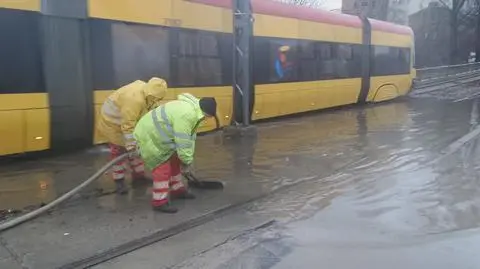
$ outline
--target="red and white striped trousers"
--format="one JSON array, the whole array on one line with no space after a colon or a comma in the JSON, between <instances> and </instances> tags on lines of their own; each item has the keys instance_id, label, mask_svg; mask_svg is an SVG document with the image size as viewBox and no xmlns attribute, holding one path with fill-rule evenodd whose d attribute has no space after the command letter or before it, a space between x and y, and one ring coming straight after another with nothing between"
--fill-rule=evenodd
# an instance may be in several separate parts
<instances>
[{"instance_id":1,"label":"red and white striped trousers","mask_svg":"<svg viewBox=\"0 0 480 269\"><path fill-rule=\"evenodd\" d=\"M121 161L112 166L112 176L113 180L120 180L125 178L126 169L125 165L128 163L132 171L132 179L139 179L144 177L144 165L143 161L140 157L130 158L126 160ZM113 159L123 154L127 151L125 147L118 145L109 143L111 156L109 156Z\"/></svg>"},{"instance_id":2,"label":"red and white striped trousers","mask_svg":"<svg viewBox=\"0 0 480 269\"><path fill-rule=\"evenodd\" d=\"M180 169L180 161L175 153L168 161L154 168L152 172L153 180L152 202L152 206L160 206L168 203L169 195L177 195L182 193L187 190L185 186L182 181L182 177Z\"/></svg>"}]
</instances>

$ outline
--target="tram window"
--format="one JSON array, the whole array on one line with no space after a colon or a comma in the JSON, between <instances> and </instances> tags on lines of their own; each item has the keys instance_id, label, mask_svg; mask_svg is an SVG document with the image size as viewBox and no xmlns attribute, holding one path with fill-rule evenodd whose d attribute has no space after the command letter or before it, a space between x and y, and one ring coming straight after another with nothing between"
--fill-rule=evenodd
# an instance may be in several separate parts
<instances>
[{"instance_id":1,"label":"tram window","mask_svg":"<svg viewBox=\"0 0 480 269\"><path fill-rule=\"evenodd\" d=\"M111 29L111 22L106 20L96 19L91 19L89 22L89 28L91 37L90 42L91 55L93 88L96 90L113 90L117 85L115 85L115 76L113 67Z\"/></svg>"},{"instance_id":2,"label":"tram window","mask_svg":"<svg viewBox=\"0 0 480 269\"><path fill-rule=\"evenodd\" d=\"M390 50L389 47L381 46L374 46L373 50L373 54L374 60L372 63L372 74L373 76L377 76L388 75L393 73L393 70L392 65L396 64L391 60L393 60L390 54Z\"/></svg>"},{"instance_id":3,"label":"tram window","mask_svg":"<svg viewBox=\"0 0 480 269\"><path fill-rule=\"evenodd\" d=\"M270 83L270 76L271 62L269 58L270 56L270 52L269 39L261 37L254 38L253 61L254 61L253 68L253 78L255 84L265 84Z\"/></svg>"},{"instance_id":4,"label":"tram window","mask_svg":"<svg viewBox=\"0 0 480 269\"><path fill-rule=\"evenodd\" d=\"M306 42L300 42L299 47L298 59L299 63L298 74L300 81L313 81L317 79L317 66L315 58L316 58L315 47L315 42L304 41Z\"/></svg>"},{"instance_id":5,"label":"tram window","mask_svg":"<svg viewBox=\"0 0 480 269\"><path fill-rule=\"evenodd\" d=\"M22 93L45 92L42 70L40 44L39 28L40 22L38 13L32 12L0 8L0 93Z\"/></svg>"},{"instance_id":6,"label":"tram window","mask_svg":"<svg viewBox=\"0 0 480 269\"><path fill-rule=\"evenodd\" d=\"M336 78L336 60L334 56L336 47L332 44L328 43L317 43L317 53L318 75L319 79L324 80L332 79Z\"/></svg>"},{"instance_id":7,"label":"tram window","mask_svg":"<svg viewBox=\"0 0 480 269\"><path fill-rule=\"evenodd\" d=\"M363 53L363 45L358 44L354 44L356 45L353 45L353 56L354 60L356 60L357 61L362 59Z\"/></svg>"},{"instance_id":8,"label":"tram window","mask_svg":"<svg viewBox=\"0 0 480 269\"><path fill-rule=\"evenodd\" d=\"M410 71L410 64L411 60L410 53L410 49L408 48L403 48L399 49L399 58L402 65L401 73L409 73Z\"/></svg>"},{"instance_id":9,"label":"tram window","mask_svg":"<svg viewBox=\"0 0 480 269\"><path fill-rule=\"evenodd\" d=\"M198 55L203 57L197 57L197 67L198 65L197 74L197 83L201 85L218 85L222 84L222 62L219 56L220 55L217 37L215 34L202 34L198 36Z\"/></svg>"},{"instance_id":10,"label":"tram window","mask_svg":"<svg viewBox=\"0 0 480 269\"><path fill-rule=\"evenodd\" d=\"M352 60L353 58L353 50L352 45L340 44L338 47L338 57L345 60Z\"/></svg>"},{"instance_id":11,"label":"tram window","mask_svg":"<svg viewBox=\"0 0 480 269\"><path fill-rule=\"evenodd\" d=\"M220 48L221 34L202 31L182 30L178 30L178 54L176 58L178 63L176 68L177 80L175 83L176 86L212 86L223 85L225 79L223 67L224 63L221 56L225 54L220 52ZM224 50L227 50L224 45Z\"/></svg>"},{"instance_id":12,"label":"tram window","mask_svg":"<svg viewBox=\"0 0 480 269\"><path fill-rule=\"evenodd\" d=\"M307 42L300 42L299 47L299 59L315 59L315 43L306 41Z\"/></svg>"},{"instance_id":13,"label":"tram window","mask_svg":"<svg viewBox=\"0 0 480 269\"><path fill-rule=\"evenodd\" d=\"M233 82L233 38L232 34L226 33L222 33L218 35L219 52L219 56L221 60L222 80L222 85L226 85L231 86ZM252 54L253 56L253 49Z\"/></svg>"},{"instance_id":14,"label":"tram window","mask_svg":"<svg viewBox=\"0 0 480 269\"><path fill-rule=\"evenodd\" d=\"M184 56L195 56L197 53L197 44L196 35L191 33L192 32L184 31L186 32L180 31L178 35L178 39L179 43L178 42L179 51L179 55Z\"/></svg>"},{"instance_id":15,"label":"tram window","mask_svg":"<svg viewBox=\"0 0 480 269\"><path fill-rule=\"evenodd\" d=\"M355 78L361 76L361 58L362 60L361 51L361 45L351 44L340 44L337 48L337 72L338 78Z\"/></svg>"},{"instance_id":16,"label":"tram window","mask_svg":"<svg viewBox=\"0 0 480 269\"><path fill-rule=\"evenodd\" d=\"M302 59L301 61L300 59L299 73L299 77L300 81L314 81L318 79L317 76L318 72L317 71L317 63L315 59L309 60L311 59Z\"/></svg>"},{"instance_id":17,"label":"tram window","mask_svg":"<svg viewBox=\"0 0 480 269\"><path fill-rule=\"evenodd\" d=\"M392 65L392 69L391 73L394 74L401 74L403 69L404 63L402 60L400 54L401 56L400 48L395 48L391 47L390 50L391 63L395 63L393 64Z\"/></svg>"},{"instance_id":18,"label":"tram window","mask_svg":"<svg viewBox=\"0 0 480 269\"><path fill-rule=\"evenodd\" d=\"M324 43L318 43L317 45L317 49L320 60L328 60L332 59L333 55L333 50L334 46L332 44Z\"/></svg>"},{"instance_id":19,"label":"tram window","mask_svg":"<svg viewBox=\"0 0 480 269\"><path fill-rule=\"evenodd\" d=\"M336 77L334 78L349 78L350 76L350 63L353 58L352 53L352 49L350 45L340 44L336 46L335 68Z\"/></svg>"},{"instance_id":20,"label":"tram window","mask_svg":"<svg viewBox=\"0 0 480 269\"><path fill-rule=\"evenodd\" d=\"M217 56L219 55L219 51L217 39L213 34L207 34L203 35L199 35L199 41L198 39L199 47L199 55L206 56Z\"/></svg>"},{"instance_id":21,"label":"tram window","mask_svg":"<svg viewBox=\"0 0 480 269\"><path fill-rule=\"evenodd\" d=\"M407 48L390 47L384 46L374 46L374 60L372 64L372 76L382 76L404 74L408 74L410 67L409 49Z\"/></svg>"},{"instance_id":22,"label":"tram window","mask_svg":"<svg viewBox=\"0 0 480 269\"><path fill-rule=\"evenodd\" d=\"M146 81L154 76L162 78L168 81L170 76L170 67L169 38L168 31L164 28L156 26L129 24L120 22L112 23L111 33L112 37L113 57L113 62L116 86L118 87L139 79Z\"/></svg>"},{"instance_id":23,"label":"tram window","mask_svg":"<svg viewBox=\"0 0 480 269\"><path fill-rule=\"evenodd\" d=\"M197 66L198 66L196 75L197 79L197 83L200 85L219 85L222 83L222 79L221 60L214 58L198 58L197 61Z\"/></svg>"},{"instance_id":24,"label":"tram window","mask_svg":"<svg viewBox=\"0 0 480 269\"><path fill-rule=\"evenodd\" d=\"M353 44L355 45L352 45L352 55L353 59L350 62L350 67L349 65L350 71L350 77L354 78L361 77L362 69L362 53L363 49L362 45L357 44Z\"/></svg>"},{"instance_id":25,"label":"tram window","mask_svg":"<svg viewBox=\"0 0 480 269\"><path fill-rule=\"evenodd\" d=\"M178 58L178 70L182 70L178 74L178 79L181 83L182 86L194 86L195 84L195 74L196 66L195 68L196 63L194 58L190 58L182 57L183 58Z\"/></svg>"}]
</instances>

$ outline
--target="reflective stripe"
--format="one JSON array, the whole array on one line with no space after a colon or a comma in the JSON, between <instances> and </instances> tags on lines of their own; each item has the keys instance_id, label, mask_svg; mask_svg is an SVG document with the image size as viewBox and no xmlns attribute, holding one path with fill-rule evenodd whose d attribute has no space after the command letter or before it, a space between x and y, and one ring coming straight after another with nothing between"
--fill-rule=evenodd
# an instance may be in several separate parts
<instances>
[{"instance_id":1,"label":"reflective stripe","mask_svg":"<svg viewBox=\"0 0 480 269\"><path fill-rule=\"evenodd\" d=\"M153 182L153 189L168 189L169 187L169 182L164 181L160 181L158 182Z\"/></svg>"},{"instance_id":2,"label":"reflective stripe","mask_svg":"<svg viewBox=\"0 0 480 269\"><path fill-rule=\"evenodd\" d=\"M116 172L112 173L112 176L114 180L122 179L126 176L125 175L124 173L114 173Z\"/></svg>"},{"instance_id":3,"label":"reflective stripe","mask_svg":"<svg viewBox=\"0 0 480 269\"><path fill-rule=\"evenodd\" d=\"M121 125L121 119L113 118L112 117L108 119L108 121L113 123L117 125Z\"/></svg>"},{"instance_id":4,"label":"reflective stripe","mask_svg":"<svg viewBox=\"0 0 480 269\"><path fill-rule=\"evenodd\" d=\"M150 113L152 114L152 119L154 123L155 127L160 135L161 136L165 139L164 142L170 144L170 146L173 150L175 147L175 145L172 140L164 131L160 125L158 118L156 114L156 110L154 110Z\"/></svg>"},{"instance_id":5,"label":"reflective stripe","mask_svg":"<svg viewBox=\"0 0 480 269\"><path fill-rule=\"evenodd\" d=\"M113 171L116 172L123 172L125 169L123 165L114 165L112 168Z\"/></svg>"},{"instance_id":6,"label":"reflective stripe","mask_svg":"<svg viewBox=\"0 0 480 269\"><path fill-rule=\"evenodd\" d=\"M180 143L182 144L177 144L177 148L181 148L182 149L187 148L187 149L192 147L193 146L192 143Z\"/></svg>"},{"instance_id":7,"label":"reflective stripe","mask_svg":"<svg viewBox=\"0 0 480 269\"><path fill-rule=\"evenodd\" d=\"M178 138L191 140L192 138L192 136L188 134L184 133L182 133L174 132L173 127L169 122L168 118L166 114L165 107L162 106L161 109L161 116L163 121L166 126L167 130L174 136Z\"/></svg>"},{"instance_id":8,"label":"reflective stripe","mask_svg":"<svg viewBox=\"0 0 480 269\"><path fill-rule=\"evenodd\" d=\"M154 199L152 200L166 200L168 197L168 192L153 192L152 198Z\"/></svg>"},{"instance_id":9,"label":"reflective stripe","mask_svg":"<svg viewBox=\"0 0 480 269\"><path fill-rule=\"evenodd\" d=\"M124 134L124 138L127 140L131 140L135 138L134 137L133 134ZM134 142L130 144L136 144Z\"/></svg>"},{"instance_id":10,"label":"reflective stripe","mask_svg":"<svg viewBox=\"0 0 480 269\"><path fill-rule=\"evenodd\" d=\"M165 132L160 124L156 111L155 109L151 112L155 127L160 135L166 140L163 141L170 145L171 149L180 148L191 148L193 145L193 141L196 137L196 134L192 135L186 134L187 133L174 132L173 127L169 122L168 118L165 111L165 107L161 106L160 110L162 121L166 128L168 132ZM175 144L174 138L186 139L192 141L179 144Z\"/></svg>"},{"instance_id":11,"label":"reflective stripe","mask_svg":"<svg viewBox=\"0 0 480 269\"><path fill-rule=\"evenodd\" d=\"M110 120L116 124L121 124L121 115L120 111L116 105L109 99L107 99L104 103L102 107L102 113L111 118Z\"/></svg>"},{"instance_id":12,"label":"reflective stripe","mask_svg":"<svg viewBox=\"0 0 480 269\"><path fill-rule=\"evenodd\" d=\"M183 175L179 174L175 176L173 176L171 177L171 181L174 183L181 181L182 181L182 176Z\"/></svg>"},{"instance_id":13,"label":"reflective stripe","mask_svg":"<svg viewBox=\"0 0 480 269\"><path fill-rule=\"evenodd\" d=\"M108 98L104 103L104 104L110 113L110 114L115 115L120 115L120 111L119 109L112 100Z\"/></svg>"},{"instance_id":14,"label":"reflective stripe","mask_svg":"<svg viewBox=\"0 0 480 269\"><path fill-rule=\"evenodd\" d=\"M185 188L184 184L182 182L178 182L172 186L171 189L174 191L176 191L180 189Z\"/></svg>"}]
</instances>

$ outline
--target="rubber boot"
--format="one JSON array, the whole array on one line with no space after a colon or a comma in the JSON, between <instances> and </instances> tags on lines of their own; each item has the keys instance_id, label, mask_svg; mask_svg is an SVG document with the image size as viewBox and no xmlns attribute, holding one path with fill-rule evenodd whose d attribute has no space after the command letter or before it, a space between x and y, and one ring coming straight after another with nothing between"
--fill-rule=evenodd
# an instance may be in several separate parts
<instances>
[{"instance_id":1,"label":"rubber boot","mask_svg":"<svg viewBox=\"0 0 480 269\"><path fill-rule=\"evenodd\" d=\"M159 206L154 206L152 207L154 211L162 212L163 213L167 213L171 214L179 212L178 211L178 209L170 204L171 203L166 203L166 204Z\"/></svg>"},{"instance_id":2,"label":"rubber boot","mask_svg":"<svg viewBox=\"0 0 480 269\"><path fill-rule=\"evenodd\" d=\"M192 193L187 190L187 191L177 194L173 195L172 196L173 199L178 199L191 200L196 198L196 196Z\"/></svg>"},{"instance_id":3,"label":"rubber boot","mask_svg":"<svg viewBox=\"0 0 480 269\"><path fill-rule=\"evenodd\" d=\"M116 190L115 190L117 194L122 195L124 195L128 193L128 189L125 183L125 179L118 179L120 180L115 180Z\"/></svg>"}]
</instances>

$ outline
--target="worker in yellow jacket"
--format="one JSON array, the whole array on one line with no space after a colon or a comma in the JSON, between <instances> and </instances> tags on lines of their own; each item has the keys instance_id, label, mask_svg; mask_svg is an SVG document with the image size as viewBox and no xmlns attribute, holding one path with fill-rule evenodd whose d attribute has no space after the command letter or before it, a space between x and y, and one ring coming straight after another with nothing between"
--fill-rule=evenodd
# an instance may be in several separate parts
<instances>
[{"instance_id":1,"label":"worker in yellow jacket","mask_svg":"<svg viewBox=\"0 0 480 269\"><path fill-rule=\"evenodd\" d=\"M132 170L132 177L133 183L143 181L145 181L144 172L144 164L140 157L136 154L136 142L133 136L133 132L136 125L142 116L159 105L161 100L165 97L167 89L167 84L165 80L154 77L147 82L139 80L133 82L118 89L109 96L101 108L99 122L97 127L102 135L106 137L109 143L111 158L113 159L129 151L129 156L127 161L121 161L113 166L112 176L116 186L116 191L119 195L127 193L127 188L125 184L125 164L128 162Z\"/></svg>"}]
</instances>

